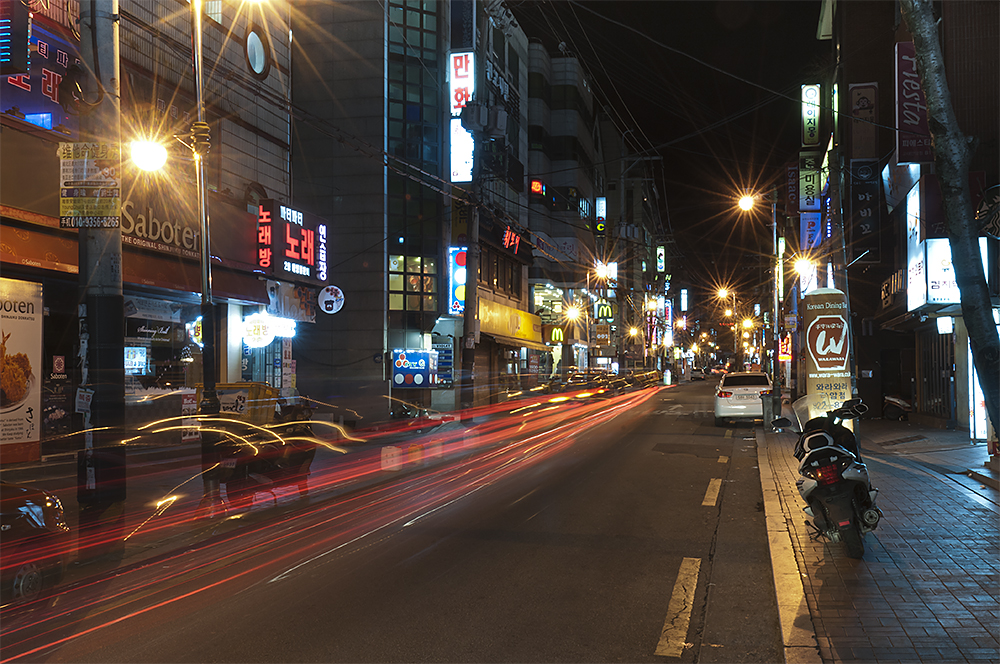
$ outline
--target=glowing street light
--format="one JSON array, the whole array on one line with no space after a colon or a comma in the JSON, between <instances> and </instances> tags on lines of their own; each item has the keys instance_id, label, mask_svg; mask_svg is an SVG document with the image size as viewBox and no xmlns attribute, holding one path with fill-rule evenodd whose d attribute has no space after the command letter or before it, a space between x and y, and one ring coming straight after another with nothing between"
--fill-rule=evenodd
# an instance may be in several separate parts
<instances>
[{"instance_id":1,"label":"glowing street light","mask_svg":"<svg viewBox=\"0 0 1000 664\"><path fill-rule=\"evenodd\" d=\"M167 151L164 146L154 141L148 140L138 140L131 142L130 147L131 157L134 164L142 170L149 172L158 171L165 165L167 158Z\"/></svg>"},{"instance_id":2,"label":"glowing street light","mask_svg":"<svg viewBox=\"0 0 1000 664\"><path fill-rule=\"evenodd\" d=\"M739 199L738 204L739 208L744 211L749 211L754 207L755 203L755 197L751 195L744 195Z\"/></svg>"}]
</instances>

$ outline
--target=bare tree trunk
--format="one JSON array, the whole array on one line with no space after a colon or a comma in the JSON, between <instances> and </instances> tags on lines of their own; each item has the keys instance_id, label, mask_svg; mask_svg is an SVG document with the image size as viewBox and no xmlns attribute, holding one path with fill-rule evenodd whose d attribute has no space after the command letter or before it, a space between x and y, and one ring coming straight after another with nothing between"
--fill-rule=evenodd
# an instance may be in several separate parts
<instances>
[{"instance_id":1,"label":"bare tree trunk","mask_svg":"<svg viewBox=\"0 0 1000 664\"><path fill-rule=\"evenodd\" d=\"M962 314L968 331L973 360L985 399L987 411L995 431L1000 423L1000 341L993 318L990 296L981 261L978 238L969 186L969 163L976 146L976 140L963 136L953 109L931 0L900 0L902 15L913 38L921 84L927 103L929 125L932 137L936 171L942 191L944 210L956 279L961 295Z\"/></svg>"}]
</instances>

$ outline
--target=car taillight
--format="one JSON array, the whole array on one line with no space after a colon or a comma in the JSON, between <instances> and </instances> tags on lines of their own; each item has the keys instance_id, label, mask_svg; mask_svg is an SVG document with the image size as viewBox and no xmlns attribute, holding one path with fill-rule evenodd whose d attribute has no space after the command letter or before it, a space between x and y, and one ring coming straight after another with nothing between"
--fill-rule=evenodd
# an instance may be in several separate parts
<instances>
[{"instance_id":1,"label":"car taillight","mask_svg":"<svg viewBox=\"0 0 1000 664\"><path fill-rule=\"evenodd\" d=\"M723 398L727 398L732 396L734 392L728 391L722 391L720 390L717 394L718 397Z\"/></svg>"}]
</instances>

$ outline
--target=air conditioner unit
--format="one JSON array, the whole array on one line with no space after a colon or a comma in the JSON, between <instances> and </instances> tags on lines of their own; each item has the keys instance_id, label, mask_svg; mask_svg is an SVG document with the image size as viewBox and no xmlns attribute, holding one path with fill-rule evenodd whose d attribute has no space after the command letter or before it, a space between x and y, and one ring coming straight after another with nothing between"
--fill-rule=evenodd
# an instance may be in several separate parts
<instances>
[{"instance_id":1,"label":"air conditioner unit","mask_svg":"<svg viewBox=\"0 0 1000 664\"><path fill-rule=\"evenodd\" d=\"M462 109L461 116L460 115L463 128L474 133L482 132L488 126L489 120L489 112L487 106L474 102L470 102Z\"/></svg>"},{"instance_id":2,"label":"air conditioner unit","mask_svg":"<svg viewBox=\"0 0 1000 664\"><path fill-rule=\"evenodd\" d=\"M507 129L507 113L505 109L498 107L494 107L489 110L489 124L488 133L492 136L497 137L506 135Z\"/></svg>"}]
</instances>

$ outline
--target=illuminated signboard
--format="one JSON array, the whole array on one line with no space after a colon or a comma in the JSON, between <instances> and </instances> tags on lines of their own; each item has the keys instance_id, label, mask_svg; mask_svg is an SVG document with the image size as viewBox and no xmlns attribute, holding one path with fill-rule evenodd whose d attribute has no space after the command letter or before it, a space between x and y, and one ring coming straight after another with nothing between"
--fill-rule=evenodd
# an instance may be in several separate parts
<instances>
[{"instance_id":1,"label":"illuminated signboard","mask_svg":"<svg viewBox=\"0 0 1000 664\"><path fill-rule=\"evenodd\" d=\"M656 246L656 258L657 272L661 273L665 272L665 246Z\"/></svg>"},{"instance_id":2,"label":"illuminated signboard","mask_svg":"<svg viewBox=\"0 0 1000 664\"><path fill-rule=\"evenodd\" d=\"M595 205L596 220L595 221L595 233L598 235L604 235L606 228L607 202L606 197L597 197Z\"/></svg>"},{"instance_id":3,"label":"illuminated signboard","mask_svg":"<svg viewBox=\"0 0 1000 664\"><path fill-rule=\"evenodd\" d=\"M147 348L142 345L137 347L125 347L124 352L124 367L126 375L142 375L146 374L147 364Z\"/></svg>"},{"instance_id":4,"label":"illuminated signboard","mask_svg":"<svg viewBox=\"0 0 1000 664\"><path fill-rule=\"evenodd\" d=\"M450 54L449 93L451 111L450 130L451 182L471 182L474 156L474 140L472 133L463 128L460 117L462 110L473 98L475 91L475 52L454 52Z\"/></svg>"},{"instance_id":5,"label":"illuminated signboard","mask_svg":"<svg viewBox=\"0 0 1000 664\"><path fill-rule=\"evenodd\" d=\"M688 311L688 289L681 289L680 294L680 311L684 312Z\"/></svg>"},{"instance_id":6,"label":"illuminated signboard","mask_svg":"<svg viewBox=\"0 0 1000 664\"><path fill-rule=\"evenodd\" d=\"M543 196L545 196L546 190L545 184L539 180L532 180L530 188L532 194Z\"/></svg>"},{"instance_id":7,"label":"illuminated signboard","mask_svg":"<svg viewBox=\"0 0 1000 664\"><path fill-rule=\"evenodd\" d=\"M820 141L819 132L820 108L820 85L801 85L802 121L802 146L818 146Z\"/></svg>"},{"instance_id":8,"label":"illuminated signboard","mask_svg":"<svg viewBox=\"0 0 1000 664\"><path fill-rule=\"evenodd\" d=\"M258 211L257 238L257 265L266 274L280 280L324 285L328 277L327 252L328 227L325 221L314 215L301 212L269 199L261 201Z\"/></svg>"},{"instance_id":9,"label":"illuminated signboard","mask_svg":"<svg viewBox=\"0 0 1000 664\"><path fill-rule=\"evenodd\" d=\"M465 306L465 297L467 274L467 247L449 247L449 313L456 316L464 314Z\"/></svg>"},{"instance_id":10,"label":"illuminated signboard","mask_svg":"<svg viewBox=\"0 0 1000 664\"><path fill-rule=\"evenodd\" d=\"M294 337L296 324L294 320L272 316L266 313L257 312L248 316L243 320L243 332L242 339L248 348L257 348L267 346L277 337L289 338Z\"/></svg>"},{"instance_id":11,"label":"illuminated signboard","mask_svg":"<svg viewBox=\"0 0 1000 664\"><path fill-rule=\"evenodd\" d=\"M20 75L29 73L30 52L29 43L31 32L31 17L26 3L14 0L0 4L0 75Z\"/></svg>"},{"instance_id":12,"label":"illuminated signboard","mask_svg":"<svg viewBox=\"0 0 1000 664\"><path fill-rule=\"evenodd\" d=\"M941 304L960 304L960 293L952 262L952 253L949 240L945 238L932 238L924 241L926 256L925 260L927 280L926 290L928 303ZM987 238L979 236L979 242L982 262L985 274L989 274L988 263L988 249Z\"/></svg>"},{"instance_id":13,"label":"illuminated signboard","mask_svg":"<svg viewBox=\"0 0 1000 664\"><path fill-rule=\"evenodd\" d=\"M393 388L425 388L437 386L438 380L437 370L438 352L434 350L408 349L404 350L396 349L392 353Z\"/></svg>"}]
</instances>

